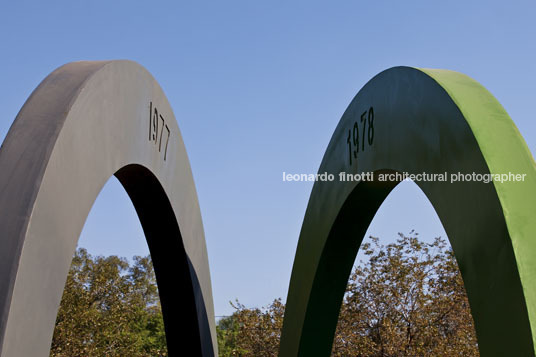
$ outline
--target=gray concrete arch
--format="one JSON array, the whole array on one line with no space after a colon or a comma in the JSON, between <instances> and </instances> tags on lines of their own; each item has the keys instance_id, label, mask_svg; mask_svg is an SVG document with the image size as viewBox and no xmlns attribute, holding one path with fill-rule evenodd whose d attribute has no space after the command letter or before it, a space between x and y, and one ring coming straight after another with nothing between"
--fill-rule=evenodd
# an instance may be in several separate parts
<instances>
[{"instance_id":1,"label":"gray concrete arch","mask_svg":"<svg viewBox=\"0 0 536 357\"><path fill-rule=\"evenodd\" d=\"M68 270L82 227L97 196L109 178L114 174L127 191L136 209L145 233L153 261L162 304L169 355L208 356L217 355L213 302L204 233L196 191L185 147L172 110L160 86L142 66L130 61L71 62L52 72L35 90L21 109L0 150L0 357L48 356L55 320Z\"/></svg>"}]
</instances>

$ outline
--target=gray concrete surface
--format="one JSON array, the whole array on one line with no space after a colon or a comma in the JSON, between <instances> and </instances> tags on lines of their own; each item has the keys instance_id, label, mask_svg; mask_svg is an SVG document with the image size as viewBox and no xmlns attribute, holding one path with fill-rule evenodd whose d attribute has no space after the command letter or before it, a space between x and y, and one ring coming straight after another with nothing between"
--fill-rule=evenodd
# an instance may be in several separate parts
<instances>
[{"instance_id":1,"label":"gray concrete surface","mask_svg":"<svg viewBox=\"0 0 536 357\"><path fill-rule=\"evenodd\" d=\"M131 61L105 61L101 62L76 62L62 66L49 75L32 94L19 113L0 150L0 357L19 357L48 356L57 312L72 257L81 231L94 201L108 179L115 174L128 192L137 211L144 229L155 268L161 299L170 355L217 356L217 347L210 277L203 228L196 191L187 155L177 123L168 101L158 84L143 67Z\"/></svg>"}]
</instances>

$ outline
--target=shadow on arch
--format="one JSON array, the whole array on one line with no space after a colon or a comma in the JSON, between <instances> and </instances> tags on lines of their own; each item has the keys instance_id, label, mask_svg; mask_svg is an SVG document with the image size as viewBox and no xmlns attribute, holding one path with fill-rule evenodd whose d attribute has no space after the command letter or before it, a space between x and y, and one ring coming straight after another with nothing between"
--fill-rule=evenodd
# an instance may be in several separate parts
<instances>
[{"instance_id":1,"label":"shadow on arch","mask_svg":"<svg viewBox=\"0 0 536 357\"><path fill-rule=\"evenodd\" d=\"M491 94L475 81L460 73L444 70L427 70L396 66L379 74L366 84L353 100L343 115L333 135L318 171L332 173L336 180L316 182L310 197L297 248L288 295L279 356L330 356L339 311L352 266L363 237L378 208L399 181L386 179L388 173L443 175L447 180L415 180L435 208L449 238L461 272L471 307L481 356L533 356L536 321L536 242L536 166L527 146L509 116ZM339 173L361 174L374 172L374 180L340 181ZM482 179L496 174L505 175L490 183Z\"/></svg>"},{"instance_id":2,"label":"shadow on arch","mask_svg":"<svg viewBox=\"0 0 536 357\"><path fill-rule=\"evenodd\" d=\"M131 198L142 224L151 254L158 285L170 355L217 356L214 314L208 260L200 211L190 165L178 125L166 97L157 82L142 66L129 61L70 62L52 72L34 91L17 116L0 150L0 356L44 356L49 354L55 320L73 253L82 229L93 203L104 185L113 174L117 177Z\"/></svg>"}]
</instances>

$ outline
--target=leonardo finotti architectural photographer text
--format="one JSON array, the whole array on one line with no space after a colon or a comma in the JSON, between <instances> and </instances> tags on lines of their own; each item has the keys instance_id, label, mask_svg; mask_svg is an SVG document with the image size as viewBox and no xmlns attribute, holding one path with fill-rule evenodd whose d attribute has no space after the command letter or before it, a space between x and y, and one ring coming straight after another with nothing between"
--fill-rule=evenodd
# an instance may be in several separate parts
<instances>
[{"instance_id":1,"label":"leonardo finotti architectural photographer text","mask_svg":"<svg viewBox=\"0 0 536 357\"><path fill-rule=\"evenodd\" d=\"M328 172L313 174L297 174L282 172L282 178L284 182L304 182L327 181L331 182L337 180L341 182L364 181L400 181L409 180L417 182L426 181L451 182L449 183L475 181L477 182L490 183L494 181L501 182L523 182L527 174L511 173L513 172L495 174L467 173L463 173L459 172L455 173L428 173L424 172L420 173L395 172L381 173L365 172L356 174L341 172L336 175Z\"/></svg>"}]
</instances>

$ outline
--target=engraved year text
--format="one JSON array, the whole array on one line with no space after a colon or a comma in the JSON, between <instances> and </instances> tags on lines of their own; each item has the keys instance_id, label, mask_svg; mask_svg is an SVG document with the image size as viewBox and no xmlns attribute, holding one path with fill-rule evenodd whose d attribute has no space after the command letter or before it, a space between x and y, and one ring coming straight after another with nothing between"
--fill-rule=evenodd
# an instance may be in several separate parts
<instances>
[{"instance_id":1,"label":"engraved year text","mask_svg":"<svg viewBox=\"0 0 536 357\"><path fill-rule=\"evenodd\" d=\"M149 141L153 143L163 155L164 161L167 159L167 151L171 132L168 126L164 117L159 113L157 108L150 101L149 112Z\"/></svg>"}]
</instances>

